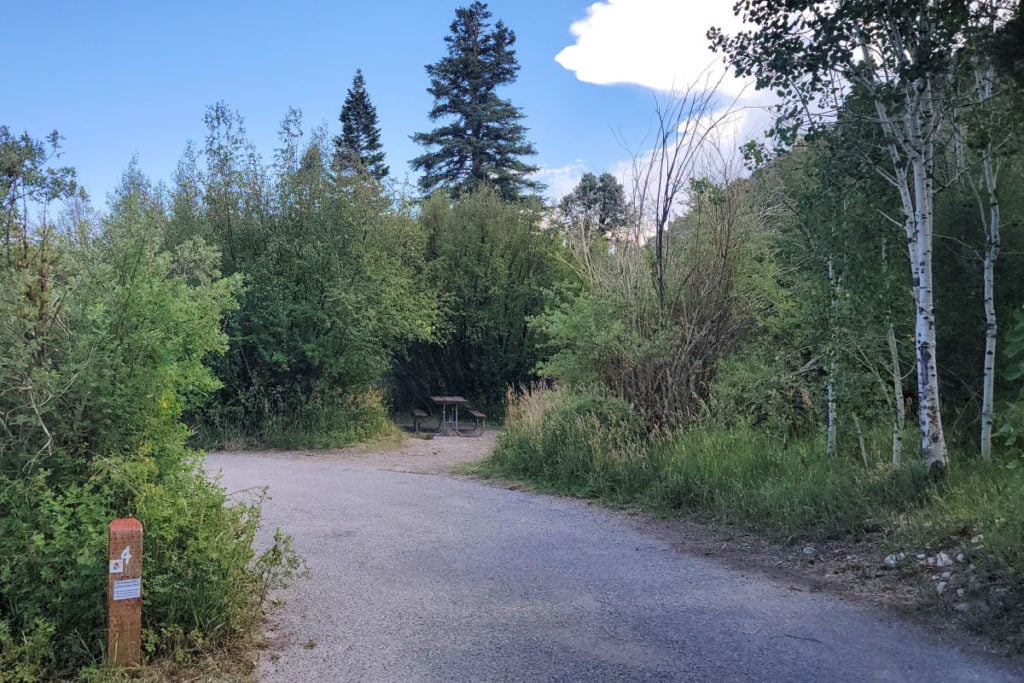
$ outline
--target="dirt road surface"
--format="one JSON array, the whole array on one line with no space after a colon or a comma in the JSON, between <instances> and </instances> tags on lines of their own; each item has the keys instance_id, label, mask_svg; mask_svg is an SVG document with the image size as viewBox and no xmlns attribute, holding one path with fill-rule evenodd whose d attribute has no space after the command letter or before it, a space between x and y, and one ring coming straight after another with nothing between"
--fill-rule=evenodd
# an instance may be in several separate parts
<instances>
[{"instance_id":1,"label":"dirt road surface","mask_svg":"<svg viewBox=\"0 0 1024 683\"><path fill-rule=\"evenodd\" d=\"M912 626L826 595L794 591L782 583L680 551L616 513L572 500L511 490L445 474L454 463L483 457L494 444L493 432L479 438L408 439L402 446L380 452L349 450L327 452L211 453L206 466L231 493L269 486L259 544L268 544L276 526L293 535L295 547L305 558L311 574L283 592L284 605L270 616L267 649L259 652L259 674L265 681L662 681L1015 681L1020 677L985 658L956 650Z\"/></svg>"}]
</instances>

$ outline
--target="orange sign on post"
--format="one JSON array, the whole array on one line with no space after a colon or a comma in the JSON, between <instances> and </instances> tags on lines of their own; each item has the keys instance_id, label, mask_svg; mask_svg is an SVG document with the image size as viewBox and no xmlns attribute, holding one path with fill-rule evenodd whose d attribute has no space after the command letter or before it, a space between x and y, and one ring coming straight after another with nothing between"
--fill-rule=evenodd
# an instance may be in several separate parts
<instances>
[{"instance_id":1,"label":"orange sign on post","mask_svg":"<svg viewBox=\"0 0 1024 683\"><path fill-rule=\"evenodd\" d=\"M131 518L113 520L109 525L108 556L109 563L107 600L108 614L108 635L107 656L110 664L122 666L133 666L141 664L141 587L143 526L138 520Z\"/></svg>"}]
</instances>

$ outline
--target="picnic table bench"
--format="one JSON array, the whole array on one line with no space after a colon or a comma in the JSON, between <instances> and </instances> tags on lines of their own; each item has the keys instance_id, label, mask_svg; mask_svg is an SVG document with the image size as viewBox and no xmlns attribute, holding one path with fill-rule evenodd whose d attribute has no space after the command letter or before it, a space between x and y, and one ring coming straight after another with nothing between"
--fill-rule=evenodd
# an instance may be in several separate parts
<instances>
[{"instance_id":1,"label":"picnic table bench","mask_svg":"<svg viewBox=\"0 0 1024 683\"><path fill-rule=\"evenodd\" d=\"M481 435L486 428L486 415L478 410L471 409L467 412L476 420L476 425L471 435L476 436Z\"/></svg>"}]
</instances>

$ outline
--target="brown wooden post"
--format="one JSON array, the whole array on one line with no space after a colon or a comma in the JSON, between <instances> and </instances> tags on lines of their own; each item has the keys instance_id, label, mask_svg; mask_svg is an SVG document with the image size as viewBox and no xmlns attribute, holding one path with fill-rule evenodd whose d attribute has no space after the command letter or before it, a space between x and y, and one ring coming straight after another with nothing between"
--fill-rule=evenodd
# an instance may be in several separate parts
<instances>
[{"instance_id":1,"label":"brown wooden post","mask_svg":"<svg viewBox=\"0 0 1024 683\"><path fill-rule=\"evenodd\" d=\"M143 526L138 520L131 518L115 519L109 524L108 557L109 562L107 599L108 621L107 657L110 664L120 666L135 666L141 664L141 591Z\"/></svg>"}]
</instances>

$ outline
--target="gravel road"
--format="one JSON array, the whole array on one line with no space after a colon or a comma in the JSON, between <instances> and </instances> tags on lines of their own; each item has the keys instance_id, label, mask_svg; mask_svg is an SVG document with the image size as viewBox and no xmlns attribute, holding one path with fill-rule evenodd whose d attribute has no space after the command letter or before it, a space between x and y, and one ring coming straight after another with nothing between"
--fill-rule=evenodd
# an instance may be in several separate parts
<instances>
[{"instance_id":1,"label":"gravel road","mask_svg":"<svg viewBox=\"0 0 1024 683\"><path fill-rule=\"evenodd\" d=\"M228 492L269 485L260 540L265 544L278 526L293 535L296 549L306 558L311 574L284 591L285 605L271 616L268 649L260 652L260 676L267 681L540 681L563 680L768 681L1012 681L1022 678L986 659L954 650L911 626L824 595L799 592L760 576L727 568L710 559L682 553L629 523L623 515L577 501L510 490L443 474L454 462L481 457L493 444L493 432L479 438L412 439L388 452L276 453L215 453L207 456L207 471L220 474Z\"/></svg>"}]
</instances>

